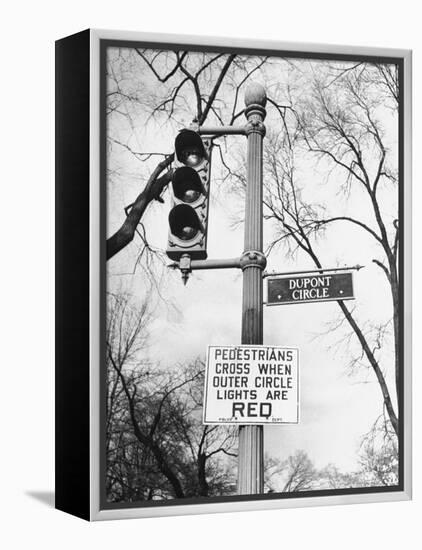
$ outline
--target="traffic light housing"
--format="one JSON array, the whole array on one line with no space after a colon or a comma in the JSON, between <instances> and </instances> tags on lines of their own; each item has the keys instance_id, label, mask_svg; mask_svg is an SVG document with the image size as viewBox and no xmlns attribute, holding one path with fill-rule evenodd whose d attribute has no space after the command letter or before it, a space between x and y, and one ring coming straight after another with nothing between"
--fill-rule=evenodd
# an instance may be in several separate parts
<instances>
[{"instance_id":1,"label":"traffic light housing","mask_svg":"<svg viewBox=\"0 0 422 550\"><path fill-rule=\"evenodd\" d=\"M202 139L198 133L192 130L182 130L175 139L175 159L176 165L172 179L172 207L169 214L169 232L167 254L171 259L178 261L183 254L189 254L192 259L207 259L206 249L210 178L211 140Z\"/></svg>"}]
</instances>

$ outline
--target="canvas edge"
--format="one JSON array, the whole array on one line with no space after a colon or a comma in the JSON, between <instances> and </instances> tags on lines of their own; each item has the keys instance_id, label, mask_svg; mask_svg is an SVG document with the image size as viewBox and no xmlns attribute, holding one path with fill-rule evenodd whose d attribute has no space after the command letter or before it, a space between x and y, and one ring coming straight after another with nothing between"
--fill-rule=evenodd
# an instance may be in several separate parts
<instances>
[{"instance_id":1,"label":"canvas edge","mask_svg":"<svg viewBox=\"0 0 422 550\"><path fill-rule=\"evenodd\" d=\"M405 49L382 48L306 43L297 43L262 40L122 31L90 29L90 242L90 456L90 517L91 521L198 514L268 510L275 509L410 500L412 496L412 403L411 348L412 342L411 207L412 127L411 123L412 109L412 51ZM283 50L344 55L397 57L404 60L404 136L404 158L403 165L404 187L404 264L405 275L404 286L404 419L404 490L387 493L353 494L315 497L228 502L150 507L141 507L107 510L100 510L100 416L99 412L100 362L100 217L98 205L100 200L100 119L99 91L100 81L100 40L119 40L170 43L178 42L194 45Z\"/></svg>"},{"instance_id":2,"label":"canvas edge","mask_svg":"<svg viewBox=\"0 0 422 550\"><path fill-rule=\"evenodd\" d=\"M403 207L404 221L404 263L403 267L405 275L404 282L404 312L403 316L404 334L403 342L404 350L404 403L403 407L404 417L404 455L405 459L404 470L404 491L408 498L412 499L412 375L412 50L407 50L403 56L404 65L403 72L404 101L403 106L403 157L404 203Z\"/></svg>"}]
</instances>

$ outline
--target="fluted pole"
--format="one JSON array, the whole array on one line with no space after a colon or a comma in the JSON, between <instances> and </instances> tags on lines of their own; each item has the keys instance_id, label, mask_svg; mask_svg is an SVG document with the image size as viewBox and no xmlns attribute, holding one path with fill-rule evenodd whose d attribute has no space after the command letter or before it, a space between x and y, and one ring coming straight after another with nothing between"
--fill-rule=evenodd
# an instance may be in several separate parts
<instances>
[{"instance_id":1,"label":"fluted pole","mask_svg":"<svg viewBox=\"0 0 422 550\"><path fill-rule=\"evenodd\" d=\"M255 345L263 343L263 282L262 273L267 262L263 253L263 140L265 134L265 127L263 123L265 116L266 93L264 88L259 84L254 83L247 87L245 98L247 124L245 128L248 141L247 164L247 183L245 213L245 234L244 251L241 261L243 273L242 324L242 344L248 344ZM245 425L239 427L238 489L238 494L255 494L263 492L263 425Z\"/></svg>"}]
</instances>

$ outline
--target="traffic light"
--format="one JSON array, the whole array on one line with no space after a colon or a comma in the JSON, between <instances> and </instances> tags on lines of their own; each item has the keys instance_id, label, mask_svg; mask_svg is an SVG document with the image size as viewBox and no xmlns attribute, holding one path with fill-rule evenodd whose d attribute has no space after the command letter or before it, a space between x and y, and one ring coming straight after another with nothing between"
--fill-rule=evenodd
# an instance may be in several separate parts
<instances>
[{"instance_id":1,"label":"traffic light","mask_svg":"<svg viewBox=\"0 0 422 550\"><path fill-rule=\"evenodd\" d=\"M176 167L172 179L173 204L169 214L169 233L167 255L172 259L178 261L183 254L189 254L192 259L207 259L206 249L210 178L211 140L202 139L198 133L192 130L182 130L175 139L175 147Z\"/></svg>"}]
</instances>

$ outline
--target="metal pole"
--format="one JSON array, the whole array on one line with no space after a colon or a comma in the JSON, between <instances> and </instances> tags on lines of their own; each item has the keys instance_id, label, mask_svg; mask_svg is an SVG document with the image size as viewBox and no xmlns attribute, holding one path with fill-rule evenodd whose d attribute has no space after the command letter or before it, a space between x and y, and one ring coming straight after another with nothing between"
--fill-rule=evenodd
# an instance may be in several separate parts
<instances>
[{"instance_id":1,"label":"metal pole","mask_svg":"<svg viewBox=\"0 0 422 550\"><path fill-rule=\"evenodd\" d=\"M247 119L245 130L248 140L247 163L247 183L245 213L245 233L244 252L241 259L241 265L243 272L242 325L241 344L263 344L263 282L262 273L266 265L266 261L263 251L263 150L263 140L265 133L265 127L263 123L265 116L266 93L264 87L255 83L248 86L245 95L245 115ZM245 425L239 427L238 488L238 494L257 494L263 492L263 426Z\"/></svg>"}]
</instances>

